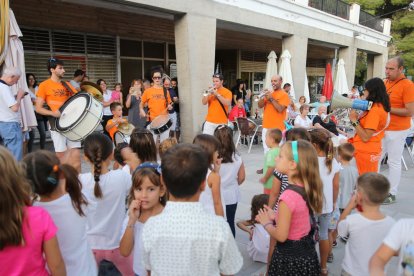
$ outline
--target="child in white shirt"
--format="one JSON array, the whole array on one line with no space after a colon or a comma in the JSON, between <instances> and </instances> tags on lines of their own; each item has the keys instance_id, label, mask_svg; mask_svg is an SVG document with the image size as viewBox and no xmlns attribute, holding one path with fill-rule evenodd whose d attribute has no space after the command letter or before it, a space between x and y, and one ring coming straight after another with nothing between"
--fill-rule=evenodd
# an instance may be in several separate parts
<instances>
[{"instance_id":1,"label":"child in white shirt","mask_svg":"<svg viewBox=\"0 0 414 276\"><path fill-rule=\"evenodd\" d=\"M384 215L380 210L380 206L389 193L390 184L386 177L377 173L365 173L358 178L357 187L357 191L352 197L348 205L343 212L338 223L338 234L341 236L349 236L345 249L345 255L342 265L343 274L347 275L360 276L369 275L368 266L370 257L372 256L389 230L395 222L392 218ZM358 209L358 213L349 215L354 208Z\"/></svg>"}]
</instances>

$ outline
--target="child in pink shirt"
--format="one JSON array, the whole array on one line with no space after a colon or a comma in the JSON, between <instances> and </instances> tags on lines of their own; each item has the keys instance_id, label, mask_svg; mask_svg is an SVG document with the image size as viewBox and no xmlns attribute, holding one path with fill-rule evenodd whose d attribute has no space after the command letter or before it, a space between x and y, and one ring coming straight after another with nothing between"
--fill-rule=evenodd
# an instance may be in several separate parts
<instances>
[{"instance_id":1,"label":"child in pink shirt","mask_svg":"<svg viewBox=\"0 0 414 276\"><path fill-rule=\"evenodd\" d=\"M111 96L111 101L113 102L117 102L121 103L122 106L123 104L123 100L122 93L121 88L122 90L122 84L120 83L116 83L115 85L115 89L112 91Z\"/></svg>"},{"instance_id":2,"label":"child in pink shirt","mask_svg":"<svg viewBox=\"0 0 414 276\"><path fill-rule=\"evenodd\" d=\"M47 265L52 275L66 275L65 265L60 252L56 235L57 229L48 213L40 207L31 207L30 189L22 171L13 157L4 147L0 147L0 175L2 175L2 181L0 181L0 215L1 219L0 236L0 275L50 275L45 266Z\"/></svg>"}]
</instances>

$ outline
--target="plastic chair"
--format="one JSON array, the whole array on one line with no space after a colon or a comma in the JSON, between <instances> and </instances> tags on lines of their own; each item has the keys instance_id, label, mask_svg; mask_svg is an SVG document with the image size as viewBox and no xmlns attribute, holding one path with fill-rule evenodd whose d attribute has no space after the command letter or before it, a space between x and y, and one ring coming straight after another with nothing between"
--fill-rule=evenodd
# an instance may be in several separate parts
<instances>
[{"instance_id":1,"label":"plastic chair","mask_svg":"<svg viewBox=\"0 0 414 276\"><path fill-rule=\"evenodd\" d=\"M237 148L241 141L242 137L248 140L248 153L250 153L251 149L254 139L257 136L259 139L259 134L261 134L260 127L261 129L261 125L257 125L254 121L251 120L246 118L241 117L236 119L238 130L239 130L237 139L236 144L236 148Z\"/></svg>"}]
</instances>

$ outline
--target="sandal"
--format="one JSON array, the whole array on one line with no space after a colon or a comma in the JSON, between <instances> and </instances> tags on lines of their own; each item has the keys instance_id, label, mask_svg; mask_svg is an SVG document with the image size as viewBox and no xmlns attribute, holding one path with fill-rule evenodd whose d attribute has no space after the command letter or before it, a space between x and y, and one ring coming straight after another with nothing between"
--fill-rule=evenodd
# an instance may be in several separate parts
<instances>
[{"instance_id":1,"label":"sandal","mask_svg":"<svg viewBox=\"0 0 414 276\"><path fill-rule=\"evenodd\" d=\"M334 258L333 252L332 254L331 252L328 256L327 261L328 263L332 263Z\"/></svg>"},{"instance_id":2,"label":"sandal","mask_svg":"<svg viewBox=\"0 0 414 276\"><path fill-rule=\"evenodd\" d=\"M323 276L328 276L328 269L326 268L321 268L321 272L320 275Z\"/></svg>"}]
</instances>

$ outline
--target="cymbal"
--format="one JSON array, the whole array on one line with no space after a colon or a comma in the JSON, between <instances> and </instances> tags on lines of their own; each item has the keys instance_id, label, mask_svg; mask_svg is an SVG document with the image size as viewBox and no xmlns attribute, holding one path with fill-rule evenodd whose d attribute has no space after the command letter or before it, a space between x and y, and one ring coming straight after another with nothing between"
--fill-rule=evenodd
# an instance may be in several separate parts
<instances>
[{"instance_id":1,"label":"cymbal","mask_svg":"<svg viewBox=\"0 0 414 276\"><path fill-rule=\"evenodd\" d=\"M92 96L97 100L102 102L103 100L103 93L100 87L96 84L92 82L86 81L85 81L80 84L80 86L81 90L86 92Z\"/></svg>"},{"instance_id":2,"label":"cymbal","mask_svg":"<svg viewBox=\"0 0 414 276\"><path fill-rule=\"evenodd\" d=\"M132 133L135 127L133 124L129 123L120 123L118 126L118 131L128 136L130 136Z\"/></svg>"}]
</instances>

